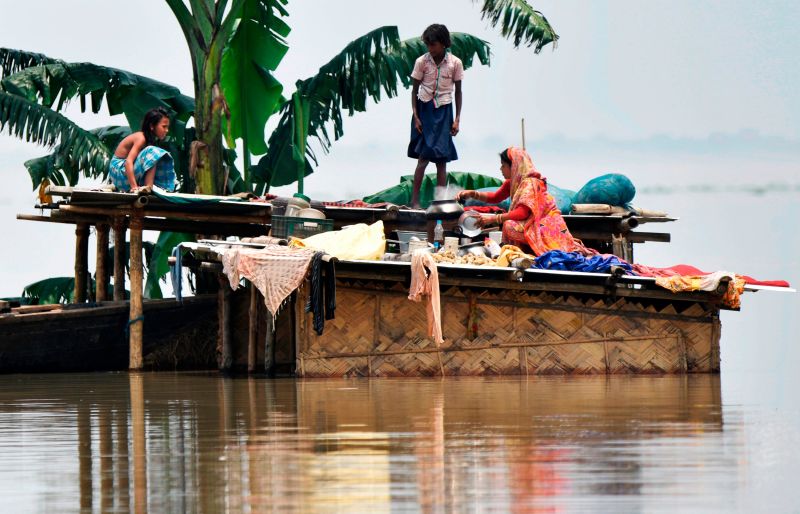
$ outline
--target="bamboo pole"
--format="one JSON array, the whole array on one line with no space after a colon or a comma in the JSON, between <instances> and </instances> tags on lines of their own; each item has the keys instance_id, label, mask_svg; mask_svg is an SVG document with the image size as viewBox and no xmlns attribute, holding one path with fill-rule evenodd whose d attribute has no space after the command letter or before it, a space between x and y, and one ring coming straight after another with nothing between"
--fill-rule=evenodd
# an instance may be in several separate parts
<instances>
[{"instance_id":1,"label":"bamboo pole","mask_svg":"<svg viewBox=\"0 0 800 514\"><path fill-rule=\"evenodd\" d=\"M218 346L220 355L218 364L221 371L225 371L230 369L232 364L232 350L231 346L232 342L231 315L231 295L232 291L226 277L220 273L218 276L220 286L218 291L219 311L219 339Z\"/></svg>"},{"instance_id":2,"label":"bamboo pole","mask_svg":"<svg viewBox=\"0 0 800 514\"><path fill-rule=\"evenodd\" d=\"M107 301L109 276L106 264L106 258L109 247L109 225L105 223L96 225L97 246L96 251L96 292L95 296L97 302Z\"/></svg>"},{"instance_id":3,"label":"bamboo pole","mask_svg":"<svg viewBox=\"0 0 800 514\"><path fill-rule=\"evenodd\" d=\"M131 235L130 240L130 273L131 277L130 296L130 312L128 326L130 336L129 341L129 369L134 370L140 370L143 366L142 339L143 333L143 308L142 304L143 288L142 236L142 219L140 213L134 213L130 222Z\"/></svg>"},{"instance_id":4,"label":"bamboo pole","mask_svg":"<svg viewBox=\"0 0 800 514\"><path fill-rule=\"evenodd\" d=\"M125 218L121 216L114 218L113 226L114 230L114 286L113 297L114 301L123 301L125 298L125 267L127 259L126 252L126 225Z\"/></svg>"},{"instance_id":5,"label":"bamboo pole","mask_svg":"<svg viewBox=\"0 0 800 514\"><path fill-rule=\"evenodd\" d=\"M89 228L88 224L82 223L76 225L76 244L74 274L74 284L73 303L84 303L87 301L88 283L88 246Z\"/></svg>"},{"instance_id":6,"label":"bamboo pole","mask_svg":"<svg viewBox=\"0 0 800 514\"><path fill-rule=\"evenodd\" d=\"M265 344L264 359L264 367L267 374L272 375L274 371L274 349L275 331L274 318L272 314L267 311Z\"/></svg>"},{"instance_id":7,"label":"bamboo pole","mask_svg":"<svg viewBox=\"0 0 800 514\"><path fill-rule=\"evenodd\" d=\"M255 285L251 283L250 292L249 319L248 350L248 372L252 373L256 371L257 339L258 331L258 306L259 292Z\"/></svg>"},{"instance_id":8,"label":"bamboo pole","mask_svg":"<svg viewBox=\"0 0 800 514\"><path fill-rule=\"evenodd\" d=\"M526 140L525 133L525 121L523 117L521 120L521 129L522 149L525 150L526 148L526 143L525 138Z\"/></svg>"}]
</instances>

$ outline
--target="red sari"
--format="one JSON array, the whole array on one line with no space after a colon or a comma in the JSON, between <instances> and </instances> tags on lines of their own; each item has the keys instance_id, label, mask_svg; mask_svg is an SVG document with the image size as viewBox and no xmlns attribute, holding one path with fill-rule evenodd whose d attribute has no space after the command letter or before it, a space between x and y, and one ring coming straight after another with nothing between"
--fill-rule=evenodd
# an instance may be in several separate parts
<instances>
[{"instance_id":1,"label":"red sari","mask_svg":"<svg viewBox=\"0 0 800 514\"><path fill-rule=\"evenodd\" d=\"M539 256L551 250L560 250L566 252L577 252L583 255L596 255L596 251L585 247L582 242L571 235L553 197L547 191L546 179L536 170L528 153L521 148L512 147L507 150L512 162L510 183L511 211L521 205L527 206L531 213L528 219L520 221L509 220L504 222L502 231L504 241L517 245L526 244L530 247L534 255Z\"/></svg>"}]
</instances>

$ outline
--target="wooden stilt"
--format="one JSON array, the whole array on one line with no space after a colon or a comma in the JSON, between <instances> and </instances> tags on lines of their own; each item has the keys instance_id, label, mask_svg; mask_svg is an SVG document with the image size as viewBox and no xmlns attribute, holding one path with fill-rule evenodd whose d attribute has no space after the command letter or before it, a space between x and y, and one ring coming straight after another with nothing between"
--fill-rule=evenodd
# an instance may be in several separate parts
<instances>
[{"instance_id":1,"label":"wooden stilt","mask_svg":"<svg viewBox=\"0 0 800 514\"><path fill-rule=\"evenodd\" d=\"M95 298L97 302L107 301L108 297L107 290L108 290L109 278L108 270L106 266L106 257L109 247L109 224L96 224L96 231L97 244L96 253L96 271L95 275L96 285L96 289Z\"/></svg>"},{"instance_id":2,"label":"wooden stilt","mask_svg":"<svg viewBox=\"0 0 800 514\"><path fill-rule=\"evenodd\" d=\"M220 340L218 346L220 353L218 364L220 370L229 370L232 365L232 339L231 316L231 289L226 276L219 274L219 290L218 294L219 308L219 336Z\"/></svg>"},{"instance_id":3,"label":"wooden stilt","mask_svg":"<svg viewBox=\"0 0 800 514\"><path fill-rule=\"evenodd\" d=\"M114 281L114 301L123 301L125 298L125 269L127 260L126 249L126 223L124 217L118 217L114 219Z\"/></svg>"},{"instance_id":4,"label":"wooden stilt","mask_svg":"<svg viewBox=\"0 0 800 514\"><path fill-rule=\"evenodd\" d=\"M133 438L134 512L139 513L147 513L147 474L145 410L143 376L138 373L130 373L129 378L131 401L131 419Z\"/></svg>"},{"instance_id":5,"label":"wooden stilt","mask_svg":"<svg viewBox=\"0 0 800 514\"><path fill-rule=\"evenodd\" d=\"M143 288L142 236L142 220L141 215L135 213L132 217L130 223L131 234L130 239L130 273L131 277L130 296L130 312L128 325L129 335L129 369L134 370L140 370L143 366L142 342L143 336L143 308L142 304Z\"/></svg>"},{"instance_id":6,"label":"wooden stilt","mask_svg":"<svg viewBox=\"0 0 800 514\"><path fill-rule=\"evenodd\" d=\"M252 373L256 371L257 340L258 330L258 312L259 290L251 283L250 292L249 319L248 350L248 372Z\"/></svg>"},{"instance_id":7,"label":"wooden stilt","mask_svg":"<svg viewBox=\"0 0 800 514\"><path fill-rule=\"evenodd\" d=\"M81 223L76 225L76 247L74 272L75 281L73 299L73 303L86 303L88 296L88 246L89 228L88 224Z\"/></svg>"}]
</instances>

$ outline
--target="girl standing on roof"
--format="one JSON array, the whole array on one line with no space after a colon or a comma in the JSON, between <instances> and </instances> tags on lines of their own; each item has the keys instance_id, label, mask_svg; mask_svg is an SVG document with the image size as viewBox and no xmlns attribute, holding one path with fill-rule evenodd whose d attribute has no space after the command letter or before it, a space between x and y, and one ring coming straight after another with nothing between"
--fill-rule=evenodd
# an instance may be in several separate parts
<instances>
[{"instance_id":1,"label":"girl standing on roof","mask_svg":"<svg viewBox=\"0 0 800 514\"><path fill-rule=\"evenodd\" d=\"M461 82L463 75L463 65L461 60L448 51L451 45L450 34L446 26L439 24L432 24L424 30L422 38L429 51L416 60L411 76L413 80L411 136L407 154L411 158L417 159L411 204L415 207L420 207L419 194L425 171L429 162L435 162L437 170L437 186L445 186L447 180L446 163L458 158L452 139L459 131L460 115L462 104ZM455 99L456 110L454 119L452 103Z\"/></svg>"},{"instance_id":2,"label":"girl standing on roof","mask_svg":"<svg viewBox=\"0 0 800 514\"><path fill-rule=\"evenodd\" d=\"M163 107L157 107L147 112L144 117L140 131L130 134L121 141L116 149L109 165L109 181L119 190L125 192L135 192L142 187L155 185L169 191L174 190L176 178L173 159L169 152L155 145L157 141L165 139L169 131L170 121L168 112Z\"/></svg>"}]
</instances>

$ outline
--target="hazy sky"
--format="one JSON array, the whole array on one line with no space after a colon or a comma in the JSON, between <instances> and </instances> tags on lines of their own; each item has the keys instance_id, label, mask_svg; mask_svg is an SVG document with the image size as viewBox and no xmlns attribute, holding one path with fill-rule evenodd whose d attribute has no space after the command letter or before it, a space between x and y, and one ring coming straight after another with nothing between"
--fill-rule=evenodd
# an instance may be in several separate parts
<instances>
[{"instance_id":1,"label":"hazy sky","mask_svg":"<svg viewBox=\"0 0 800 514\"><path fill-rule=\"evenodd\" d=\"M540 170L555 184L576 190L591 177L610 171L625 172L639 186L718 182L728 183L779 182L789 188L797 186L800 157L800 77L798 33L800 2L703 1L540 1L531 3L545 14L561 36L557 50L550 46L537 56L528 47L516 50L480 17L478 5L468 0L417 1L290 1L290 49L276 75L291 93L295 79L308 77L352 39L382 25L398 25L402 38L418 36L429 23L442 22L454 31L470 32L492 43L492 67L474 67L465 74L461 133L455 141L461 158L449 169L496 173L498 151L520 141L519 119L526 118L527 144ZM0 0L3 23L0 46L36 51L69 61L87 61L125 69L175 85L191 96L191 71L186 42L164 1L73 0L69 2ZM413 162L405 156L409 127L409 91L403 90L400 97L369 106L367 112L345 119L345 134L307 182L307 192L319 199L356 198L396 183L401 174L411 173ZM71 245L67 227L46 227L14 221L14 213L29 210L34 200L22 162L46 151L0 133L0 168L7 183L0 193L0 227L30 245L42 237L64 242L67 253ZM123 123L123 118L78 113L77 102L68 113L86 128ZM26 278L4 274L0 278L15 285ZM41 265L51 266L52 256Z\"/></svg>"}]
</instances>

